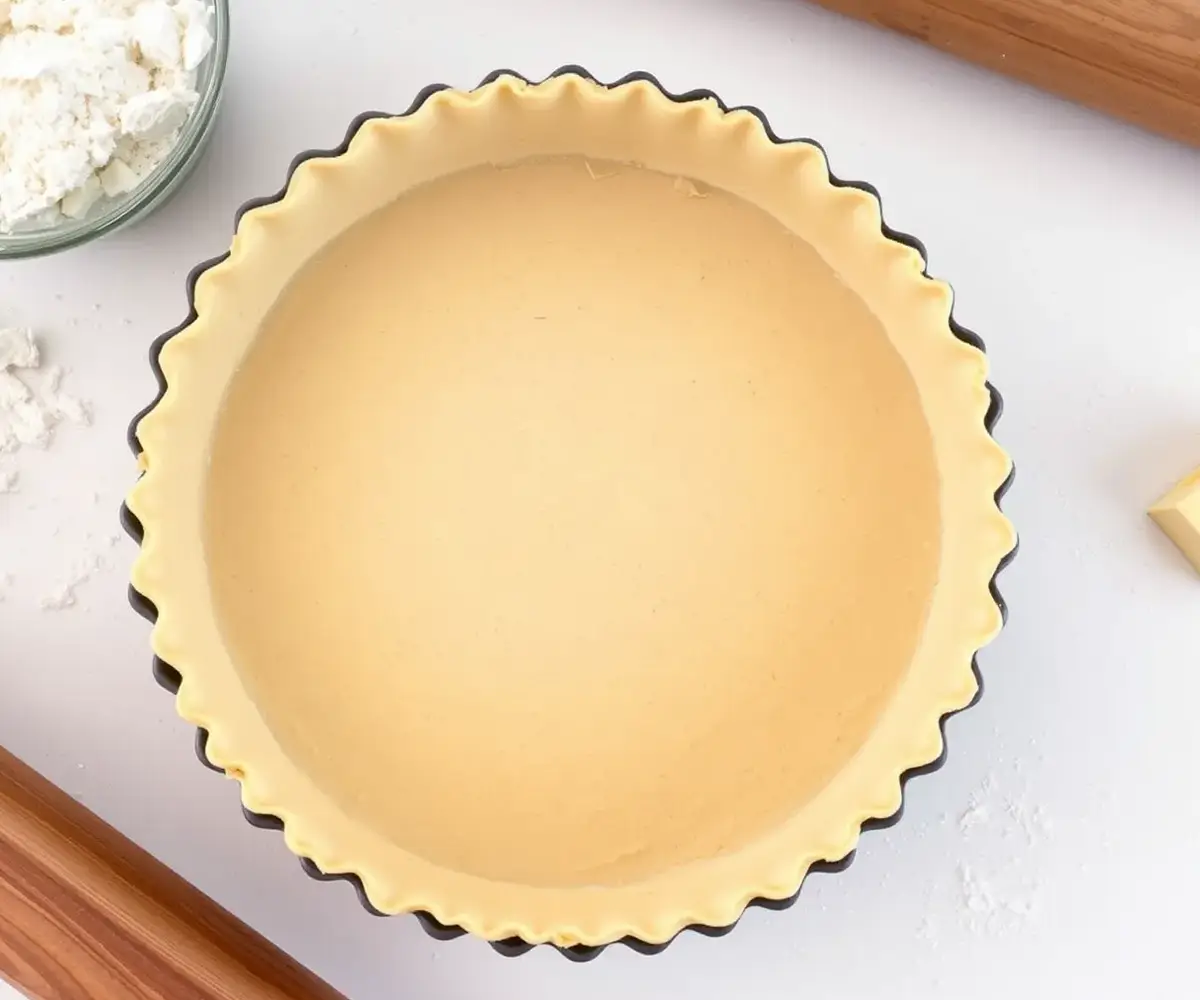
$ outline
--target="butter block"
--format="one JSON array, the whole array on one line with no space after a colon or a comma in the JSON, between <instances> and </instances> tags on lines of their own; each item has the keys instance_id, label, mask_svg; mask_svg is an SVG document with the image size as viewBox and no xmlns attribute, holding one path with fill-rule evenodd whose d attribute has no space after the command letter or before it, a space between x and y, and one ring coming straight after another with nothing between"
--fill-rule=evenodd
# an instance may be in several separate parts
<instances>
[{"instance_id":1,"label":"butter block","mask_svg":"<svg viewBox=\"0 0 1200 1000\"><path fill-rule=\"evenodd\" d=\"M1149 515L1182 552L1200 573L1200 469L1197 469L1178 484L1149 509Z\"/></svg>"}]
</instances>

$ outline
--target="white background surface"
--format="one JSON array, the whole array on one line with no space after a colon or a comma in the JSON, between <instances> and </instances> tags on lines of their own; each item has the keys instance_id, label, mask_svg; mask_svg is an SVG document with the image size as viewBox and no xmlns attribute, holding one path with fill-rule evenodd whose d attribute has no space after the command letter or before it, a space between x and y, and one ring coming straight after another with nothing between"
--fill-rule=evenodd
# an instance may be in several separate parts
<instances>
[{"instance_id":1,"label":"white background surface","mask_svg":"<svg viewBox=\"0 0 1200 1000\"><path fill-rule=\"evenodd\" d=\"M1144 506L1200 460L1200 154L797 2L758 0L525 0L521 3L235 1L233 48L223 114L210 156L181 196L139 229L52 260L0 266L0 321L34 325L97 416L91 429L65 428L51 451L0 459L0 468L20 467L21 493L0 499L0 572L14 575L0 606L0 741L356 1000L546 1000L573 997L941 998L1185 996L1194 986L1195 899L1200 898L1200 581L1143 516ZM338 143L349 120L363 109L402 110L428 81L467 86L502 64L536 77L573 60L605 79L648 68L672 88L712 87L729 102L762 106L780 134L812 135L827 146L835 172L879 187L889 223L926 241L933 273L955 284L959 319L985 336L1008 411L998 435L1016 458L1019 478L1006 506L1022 533L1022 553L1001 581L1013 615L1008 629L980 658L988 689L982 704L950 724L947 768L910 785L904 822L864 838L856 864L843 876L814 876L796 907L782 915L753 910L731 936L715 941L688 934L654 959L617 948L580 967L545 949L507 961L478 941L432 942L411 918L370 919L345 884L320 885L305 878L277 835L253 830L241 820L235 786L202 769L192 756L193 735L149 677L148 627L126 606L131 541L107 549L121 496L136 475L123 439L126 422L154 392L144 355L152 338L184 316L186 271L227 246L236 205L277 188L295 151ZM81 588L77 608L47 613L38 606L88 551L104 551L110 567Z\"/></svg>"}]
</instances>

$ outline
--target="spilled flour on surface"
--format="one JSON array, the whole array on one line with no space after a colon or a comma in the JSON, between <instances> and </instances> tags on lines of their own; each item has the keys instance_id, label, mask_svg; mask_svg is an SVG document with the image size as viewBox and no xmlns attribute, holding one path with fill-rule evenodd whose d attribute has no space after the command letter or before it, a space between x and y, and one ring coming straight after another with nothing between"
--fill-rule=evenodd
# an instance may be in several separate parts
<instances>
[{"instance_id":1,"label":"spilled flour on surface","mask_svg":"<svg viewBox=\"0 0 1200 1000\"><path fill-rule=\"evenodd\" d=\"M0 328L0 454L14 454L27 447L46 449L51 445L57 427L64 421L79 425L91 423L88 403L62 390L64 372L59 366L42 366L39 345L31 330L24 328ZM8 482L17 472L11 470L0 473L0 483ZM5 493L14 490L17 482L14 477Z\"/></svg>"},{"instance_id":2,"label":"spilled flour on surface","mask_svg":"<svg viewBox=\"0 0 1200 1000\"><path fill-rule=\"evenodd\" d=\"M965 862L959 865L957 871L963 919L969 930L977 933L985 931L994 932L1014 929L1037 912L1039 900L1040 887L1036 882L1014 884L1010 871L995 873L982 871Z\"/></svg>"},{"instance_id":3,"label":"spilled flour on surface","mask_svg":"<svg viewBox=\"0 0 1200 1000\"><path fill-rule=\"evenodd\" d=\"M1024 872L1029 852L1053 831L1043 806L1028 803L1027 793L1002 789L994 773L989 772L969 798L967 807L958 817L957 828L965 842L984 837L991 841L992 852L1001 844L1020 838L1024 849L1009 853L1008 859L997 865L961 861L956 871L961 916L966 927L975 933L1014 930L1037 914L1041 889L1040 884Z\"/></svg>"},{"instance_id":4,"label":"spilled flour on surface","mask_svg":"<svg viewBox=\"0 0 1200 1000\"><path fill-rule=\"evenodd\" d=\"M960 815L958 821L958 829L964 834L974 827L987 823L991 815L988 801L988 797L995 788L995 778L989 773L984 779L979 790L973 792L969 798L967 807Z\"/></svg>"},{"instance_id":5,"label":"spilled flour on surface","mask_svg":"<svg viewBox=\"0 0 1200 1000\"><path fill-rule=\"evenodd\" d=\"M976 830L988 829L1006 839L1021 837L1031 848L1052 835L1053 825L1043 806L1030 803L1027 793L1001 789L994 773L989 772L983 779L978 789L969 796L967 807L958 817L958 830L965 836Z\"/></svg>"},{"instance_id":6,"label":"spilled flour on surface","mask_svg":"<svg viewBox=\"0 0 1200 1000\"><path fill-rule=\"evenodd\" d=\"M49 450L63 425L88 425L91 421L90 405L64 388L64 370L57 365L45 364L40 342L30 328L0 325L0 527L7 528L19 502L16 495L25 488L26 469L21 466L29 450ZM45 611L60 611L80 604L80 588L111 562L108 553L120 538L116 535L99 539L86 538L82 551L59 583L37 603ZM0 601L14 601L16 594L10 561L0 567ZM64 525L54 524L48 535L57 539ZM36 508L32 499L24 505L30 512ZM7 5L0 0L0 9Z\"/></svg>"},{"instance_id":7,"label":"spilled flour on surface","mask_svg":"<svg viewBox=\"0 0 1200 1000\"><path fill-rule=\"evenodd\" d=\"M1009 821L1005 829L1005 836L1011 836L1018 830L1024 837L1029 846L1034 846L1052 834L1053 826L1044 809L1041 805L1030 806L1028 802L1023 799L1007 797L1004 804L1005 814Z\"/></svg>"},{"instance_id":8,"label":"spilled flour on surface","mask_svg":"<svg viewBox=\"0 0 1200 1000\"><path fill-rule=\"evenodd\" d=\"M40 606L43 611L62 611L77 605L77 590L103 567L99 557L89 556L78 561L66 581L49 594L41 599Z\"/></svg>"},{"instance_id":9,"label":"spilled flour on surface","mask_svg":"<svg viewBox=\"0 0 1200 1000\"><path fill-rule=\"evenodd\" d=\"M40 608L44 611L64 611L77 605L78 601L78 591L95 575L109 567L107 552L115 547L121 539L119 535L113 534L103 539L92 550L76 561L63 583L41 599Z\"/></svg>"},{"instance_id":10,"label":"spilled flour on surface","mask_svg":"<svg viewBox=\"0 0 1200 1000\"><path fill-rule=\"evenodd\" d=\"M958 876L960 883L963 906L968 913L978 915L990 915L997 909L997 903L990 883L979 875L970 865L963 863L958 866Z\"/></svg>"},{"instance_id":11,"label":"spilled flour on surface","mask_svg":"<svg viewBox=\"0 0 1200 1000\"><path fill-rule=\"evenodd\" d=\"M1043 888L1036 872L1037 849L1053 834L1053 825L1044 807L1031 801L1020 759L1011 764L1011 773L987 772L960 812L941 814L942 836L954 839L946 845L955 861L952 871L938 879L927 904L933 908L936 899L949 903L958 919L951 922L972 935L1017 933L1037 921L1043 909ZM934 911L926 912L916 928L916 937L932 948L939 947L939 931L945 930Z\"/></svg>"}]
</instances>

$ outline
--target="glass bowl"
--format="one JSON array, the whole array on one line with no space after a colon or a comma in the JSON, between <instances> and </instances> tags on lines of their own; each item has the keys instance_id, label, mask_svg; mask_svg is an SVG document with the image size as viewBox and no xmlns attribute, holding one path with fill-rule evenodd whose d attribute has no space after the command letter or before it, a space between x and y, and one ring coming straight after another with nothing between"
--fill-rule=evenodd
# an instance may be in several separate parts
<instances>
[{"instance_id":1,"label":"glass bowl","mask_svg":"<svg viewBox=\"0 0 1200 1000\"><path fill-rule=\"evenodd\" d=\"M133 189L117 197L104 199L83 219L64 219L49 227L0 234L0 260L36 257L76 247L140 221L167 202L187 178L200 158L212 133L222 93L229 47L230 17L228 0L210 0L214 13L212 28L214 40L212 50L198 69L196 88L199 96L196 106L181 130L178 141L167 157Z\"/></svg>"}]
</instances>

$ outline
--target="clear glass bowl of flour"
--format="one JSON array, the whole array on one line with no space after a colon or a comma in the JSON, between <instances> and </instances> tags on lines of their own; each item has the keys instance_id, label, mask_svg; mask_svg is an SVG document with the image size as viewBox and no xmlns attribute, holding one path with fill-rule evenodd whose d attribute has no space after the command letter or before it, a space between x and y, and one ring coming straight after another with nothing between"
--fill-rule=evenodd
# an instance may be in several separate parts
<instances>
[{"instance_id":1,"label":"clear glass bowl of flour","mask_svg":"<svg viewBox=\"0 0 1200 1000\"><path fill-rule=\"evenodd\" d=\"M210 12L209 29L212 39L211 47L195 71L196 100L168 152L156 166L127 189L113 195L103 194L77 219L61 214L47 223L22 223L7 232L0 226L0 260L41 256L76 247L139 221L166 203L188 177L203 152L212 133L221 97L228 54L230 28L229 0L204 0Z\"/></svg>"}]
</instances>

